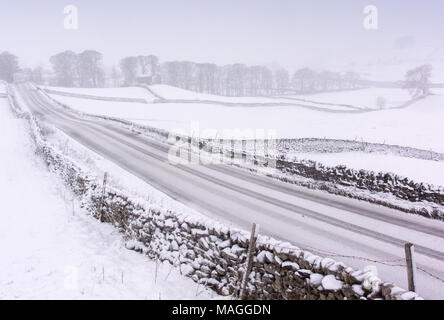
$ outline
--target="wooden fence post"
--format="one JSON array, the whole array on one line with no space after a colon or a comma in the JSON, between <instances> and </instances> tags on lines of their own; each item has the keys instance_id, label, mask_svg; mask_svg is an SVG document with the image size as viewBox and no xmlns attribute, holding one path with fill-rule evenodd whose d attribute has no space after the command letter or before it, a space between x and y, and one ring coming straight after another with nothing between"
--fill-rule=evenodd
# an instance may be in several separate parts
<instances>
[{"instance_id":1,"label":"wooden fence post","mask_svg":"<svg viewBox=\"0 0 444 320\"><path fill-rule=\"evenodd\" d=\"M105 172L103 181L103 185L101 198L99 207L100 221L103 222L104 222L103 211L102 213L103 206L106 190L107 179L108 175L107 172Z\"/></svg>"},{"instance_id":2,"label":"wooden fence post","mask_svg":"<svg viewBox=\"0 0 444 320\"><path fill-rule=\"evenodd\" d=\"M408 283L408 287L409 291L416 292L416 263L414 257L414 245L410 243L406 243L408 244L405 244L405 252L407 268Z\"/></svg>"},{"instance_id":3,"label":"wooden fence post","mask_svg":"<svg viewBox=\"0 0 444 320\"><path fill-rule=\"evenodd\" d=\"M256 225L257 224L253 223L250 239L248 251L247 262L247 267L245 271L242 283L241 296L241 300L246 300L247 296L247 286L252 267L255 249L257 237L257 230Z\"/></svg>"}]
</instances>

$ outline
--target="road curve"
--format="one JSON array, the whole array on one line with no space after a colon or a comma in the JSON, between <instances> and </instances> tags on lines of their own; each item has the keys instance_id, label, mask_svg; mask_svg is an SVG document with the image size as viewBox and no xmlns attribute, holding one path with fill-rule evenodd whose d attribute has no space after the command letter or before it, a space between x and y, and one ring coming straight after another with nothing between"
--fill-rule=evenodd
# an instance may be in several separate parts
<instances>
[{"instance_id":1,"label":"road curve","mask_svg":"<svg viewBox=\"0 0 444 320\"><path fill-rule=\"evenodd\" d=\"M330 256L359 269L370 264L378 266L381 278L394 282L403 287L408 287L404 268L399 266L387 266L387 261L395 265L402 265L404 256L403 246L407 241L415 244L417 262L420 267L444 279L444 223L410 215L367 203L306 189L259 176L226 165L173 165L168 160L169 146L133 133L103 120L86 119L57 106L30 85L17 85L15 89L29 109L41 120L52 124L80 143L115 163L178 201L207 215L246 229L254 222L261 224L261 233L285 240L324 256ZM419 293L426 298L444 298L444 283L420 272L418 276Z\"/></svg>"}]
</instances>

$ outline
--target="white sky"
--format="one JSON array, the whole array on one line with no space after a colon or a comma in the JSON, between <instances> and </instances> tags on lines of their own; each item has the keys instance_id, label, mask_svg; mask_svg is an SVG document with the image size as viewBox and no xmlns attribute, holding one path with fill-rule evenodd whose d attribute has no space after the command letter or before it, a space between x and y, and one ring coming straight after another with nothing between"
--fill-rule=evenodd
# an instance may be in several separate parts
<instances>
[{"instance_id":1,"label":"white sky","mask_svg":"<svg viewBox=\"0 0 444 320\"><path fill-rule=\"evenodd\" d=\"M156 54L164 61L176 59L223 64L239 62L249 64L277 64L288 68L292 71L300 67L308 66L320 69L362 69L370 62L399 63L399 59L407 60L444 59L443 41L439 33L443 30L444 1L438 0L419 1L413 0L265 0L186 0L129 0L123 1L85 0L0 1L0 50L8 50L18 55L25 66L48 65L49 56L67 49L78 51L92 48L103 53L106 65L118 64L119 59L127 55ZM375 4L379 10L379 29L374 32L363 28L364 15L363 10L368 4ZM63 29L64 7L70 4L77 5L79 12L79 29L75 31Z\"/></svg>"}]
</instances>

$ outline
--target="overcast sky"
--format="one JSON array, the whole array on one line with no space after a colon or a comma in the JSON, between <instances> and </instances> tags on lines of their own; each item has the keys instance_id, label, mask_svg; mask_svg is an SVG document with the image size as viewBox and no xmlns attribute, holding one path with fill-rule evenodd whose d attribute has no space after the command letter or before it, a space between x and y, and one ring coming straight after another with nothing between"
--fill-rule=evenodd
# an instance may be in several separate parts
<instances>
[{"instance_id":1,"label":"overcast sky","mask_svg":"<svg viewBox=\"0 0 444 320\"><path fill-rule=\"evenodd\" d=\"M364 63L373 59L387 59L397 52L404 51L414 55L432 54L444 44L442 34L443 27L444 1L440 0L213 0L127 0L123 1L107 0L16 0L0 2L0 51L7 50L19 56L24 65L48 64L48 56L67 49L77 51L93 49L103 52L106 65L117 64L119 59L127 55L156 54L164 61L173 59L214 62L220 64L239 62L250 64L278 64L292 70L300 66L334 67L347 63ZM370 31L363 28L364 8L371 3L379 8L379 29ZM79 11L79 30L64 30L64 7L71 4L76 5Z\"/></svg>"}]
</instances>

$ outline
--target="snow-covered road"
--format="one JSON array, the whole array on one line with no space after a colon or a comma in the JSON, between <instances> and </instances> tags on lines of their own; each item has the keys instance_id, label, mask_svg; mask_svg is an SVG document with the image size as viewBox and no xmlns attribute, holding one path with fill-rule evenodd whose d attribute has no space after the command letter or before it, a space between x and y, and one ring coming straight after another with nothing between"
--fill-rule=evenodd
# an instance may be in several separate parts
<instances>
[{"instance_id":1,"label":"snow-covered road","mask_svg":"<svg viewBox=\"0 0 444 320\"><path fill-rule=\"evenodd\" d=\"M140 254L126 249L121 236L112 226L100 223L81 209L73 196L58 178L49 172L35 154L25 120L14 118L8 104L8 100L0 97L0 269L0 299L182 299L208 299L215 295L199 286L190 279L180 275L178 269L166 264L159 263L157 267L155 262Z\"/></svg>"},{"instance_id":2,"label":"snow-covered road","mask_svg":"<svg viewBox=\"0 0 444 320\"><path fill-rule=\"evenodd\" d=\"M378 206L285 184L262 177L246 174L225 166L175 166L168 162L165 146L101 121L86 120L54 106L50 101L31 88L22 86L20 91L29 108L42 119L54 125L82 144L107 158L177 200L214 218L246 228L254 222L261 224L261 232L293 243L323 256L329 256L360 269L368 265L377 265L381 279L393 281L400 286L407 287L405 269L402 265L404 257L403 243L415 242L418 266L444 279L444 223L409 215ZM418 293L426 298L444 298L444 283L419 271L418 276Z\"/></svg>"}]
</instances>

